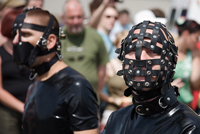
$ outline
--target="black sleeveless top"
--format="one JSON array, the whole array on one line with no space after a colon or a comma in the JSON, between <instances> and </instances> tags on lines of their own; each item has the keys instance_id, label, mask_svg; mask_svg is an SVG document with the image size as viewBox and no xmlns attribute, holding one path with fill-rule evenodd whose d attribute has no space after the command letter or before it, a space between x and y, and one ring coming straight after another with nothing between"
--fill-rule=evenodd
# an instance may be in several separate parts
<instances>
[{"instance_id":1,"label":"black sleeveless top","mask_svg":"<svg viewBox=\"0 0 200 134\"><path fill-rule=\"evenodd\" d=\"M3 46L1 46L0 49L0 54L2 61L2 66L1 64L2 70L2 78L3 88L6 90L18 99L23 102L25 102L25 101L27 90L29 86L29 85L33 82L29 80L29 76L30 72L28 68L23 67L19 65L18 65L12 61L12 55L11 55L5 50Z\"/></svg>"}]
</instances>

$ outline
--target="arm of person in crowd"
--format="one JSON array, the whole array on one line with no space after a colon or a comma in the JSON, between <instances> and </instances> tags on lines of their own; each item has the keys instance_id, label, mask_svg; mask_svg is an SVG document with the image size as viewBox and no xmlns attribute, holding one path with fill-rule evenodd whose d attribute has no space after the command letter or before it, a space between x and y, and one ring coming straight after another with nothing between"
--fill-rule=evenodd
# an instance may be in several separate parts
<instances>
[{"instance_id":1,"label":"arm of person in crowd","mask_svg":"<svg viewBox=\"0 0 200 134\"><path fill-rule=\"evenodd\" d=\"M99 134L98 129L98 128L89 130L79 131L74 131L74 134Z\"/></svg>"},{"instance_id":2,"label":"arm of person in crowd","mask_svg":"<svg viewBox=\"0 0 200 134\"><path fill-rule=\"evenodd\" d=\"M198 49L197 48L193 50L192 53L193 58L192 63L192 73L190 78L190 82L192 89L197 90L199 90L200 88L200 81L199 83L200 79L200 53Z\"/></svg>"},{"instance_id":3,"label":"arm of person in crowd","mask_svg":"<svg viewBox=\"0 0 200 134\"><path fill-rule=\"evenodd\" d=\"M108 102L108 96L105 94L104 94L102 90L104 85L105 85L106 77L106 66L102 65L104 66L99 66L98 69L98 78L97 91L99 95L100 99L101 100L107 102Z\"/></svg>"},{"instance_id":4,"label":"arm of person in crowd","mask_svg":"<svg viewBox=\"0 0 200 134\"><path fill-rule=\"evenodd\" d=\"M99 23L102 15L107 6L112 5L114 5L114 0L103 0L102 4L95 10L91 16L89 25L94 28L97 29Z\"/></svg>"},{"instance_id":5,"label":"arm of person in crowd","mask_svg":"<svg viewBox=\"0 0 200 134\"><path fill-rule=\"evenodd\" d=\"M108 70L107 71L108 67L109 62L106 66L100 66L98 70L98 81L99 79L98 83L98 87L97 85L98 91L98 95L99 93L100 100L104 101L108 103L114 104L118 106L120 106L122 101L121 98L114 98L103 93L103 89L102 91L104 85L105 85L107 74L107 73L111 72Z\"/></svg>"},{"instance_id":6,"label":"arm of person in crowd","mask_svg":"<svg viewBox=\"0 0 200 134\"><path fill-rule=\"evenodd\" d=\"M0 103L1 103L7 107L8 107L12 109L21 113L25 112L24 111L24 103L22 102L16 98L11 94L3 88L2 79L2 72L1 67L2 61L0 56Z\"/></svg>"},{"instance_id":7,"label":"arm of person in crowd","mask_svg":"<svg viewBox=\"0 0 200 134\"><path fill-rule=\"evenodd\" d=\"M178 78L174 80L171 84L173 86L177 86L179 90L181 88L186 84L182 81L182 79L181 78Z\"/></svg>"}]
</instances>

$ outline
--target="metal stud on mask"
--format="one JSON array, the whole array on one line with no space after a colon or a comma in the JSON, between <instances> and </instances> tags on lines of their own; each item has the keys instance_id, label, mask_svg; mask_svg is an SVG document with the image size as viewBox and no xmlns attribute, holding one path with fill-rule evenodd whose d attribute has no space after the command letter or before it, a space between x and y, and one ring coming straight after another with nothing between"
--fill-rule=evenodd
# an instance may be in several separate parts
<instances>
[{"instance_id":1,"label":"metal stud on mask","mask_svg":"<svg viewBox=\"0 0 200 134\"><path fill-rule=\"evenodd\" d=\"M173 77L174 73L173 69L174 69L177 62L177 47L175 46L173 38L164 25L158 22L153 23L149 21L145 21L137 25L133 26L126 38L122 41L121 45L121 49L116 50L119 54L118 58L123 61L123 70L121 70L116 74L123 75L127 86L129 87L125 92L126 97L133 94L134 99L138 101L144 101L160 95L166 93L165 89L169 89L164 87L169 87ZM147 49L153 53L160 55L160 58L154 59L149 59L141 60L141 54L143 48ZM129 59L124 56L132 51L134 51L135 59ZM134 80L134 76L144 76L144 81L138 81ZM161 67L156 70L152 67L156 65ZM161 45L162 43L162 47L155 45L158 41ZM152 30L152 34L145 31L148 29ZM140 29L140 33L134 33L134 31ZM156 78L156 80L152 81L152 77ZM148 91L144 91L144 89L149 89ZM134 90L136 94L132 92Z\"/></svg>"}]
</instances>

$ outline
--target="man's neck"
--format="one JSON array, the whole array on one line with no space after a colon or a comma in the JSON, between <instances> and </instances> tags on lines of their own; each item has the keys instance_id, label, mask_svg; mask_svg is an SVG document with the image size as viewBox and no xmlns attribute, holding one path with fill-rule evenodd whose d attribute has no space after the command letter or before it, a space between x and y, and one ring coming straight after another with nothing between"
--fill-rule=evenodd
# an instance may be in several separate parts
<instances>
[{"instance_id":1,"label":"man's neck","mask_svg":"<svg viewBox=\"0 0 200 134\"><path fill-rule=\"evenodd\" d=\"M187 45L185 43L184 37L178 37L180 38L176 40L176 44L178 47L178 53L182 53L186 54L187 50L187 46L186 48Z\"/></svg>"},{"instance_id":2,"label":"man's neck","mask_svg":"<svg viewBox=\"0 0 200 134\"><path fill-rule=\"evenodd\" d=\"M44 81L48 79L56 73L68 66L69 65L66 65L63 61L59 60L54 64L52 65L49 71L42 75L37 77L37 80L40 81Z\"/></svg>"},{"instance_id":3,"label":"man's neck","mask_svg":"<svg viewBox=\"0 0 200 134\"><path fill-rule=\"evenodd\" d=\"M106 30L105 28L99 27L98 26L98 30L106 34L107 35L111 34L110 33L110 30Z\"/></svg>"},{"instance_id":4,"label":"man's neck","mask_svg":"<svg viewBox=\"0 0 200 134\"><path fill-rule=\"evenodd\" d=\"M36 58L35 63L39 63L36 65L36 64L32 66L36 71L36 72L41 74L42 75L38 75L37 78L38 81L44 81L48 79L57 72L61 70L63 68L67 66L65 63L60 60L57 59L56 54L54 51L53 53L52 53L42 56ZM46 69L46 73L45 71Z\"/></svg>"}]
</instances>

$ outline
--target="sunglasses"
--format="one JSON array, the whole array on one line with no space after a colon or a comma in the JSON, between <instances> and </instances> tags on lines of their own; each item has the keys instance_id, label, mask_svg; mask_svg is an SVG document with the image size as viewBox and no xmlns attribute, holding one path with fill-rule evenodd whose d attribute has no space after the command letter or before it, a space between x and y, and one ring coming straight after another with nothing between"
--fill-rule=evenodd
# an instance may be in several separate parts
<instances>
[{"instance_id":1,"label":"sunglasses","mask_svg":"<svg viewBox=\"0 0 200 134\"><path fill-rule=\"evenodd\" d=\"M111 19L109 18L114 18L116 21L118 17L116 16L114 16L106 15L106 18Z\"/></svg>"}]
</instances>

